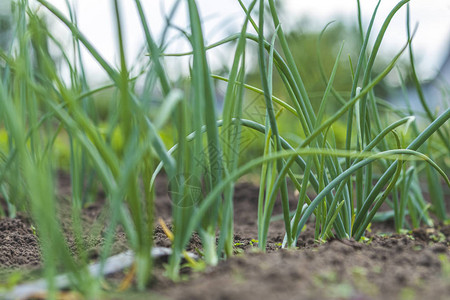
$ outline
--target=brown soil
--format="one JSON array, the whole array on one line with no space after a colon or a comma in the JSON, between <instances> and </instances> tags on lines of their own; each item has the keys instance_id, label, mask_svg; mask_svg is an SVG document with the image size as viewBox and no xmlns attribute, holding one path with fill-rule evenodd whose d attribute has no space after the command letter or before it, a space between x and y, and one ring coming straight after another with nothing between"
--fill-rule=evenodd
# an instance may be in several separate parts
<instances>
[{"instance_id":1,"label":"brown soil","mask_svg":"<svg viewBox=\"0 0 450 300\"><path fill-rule=\"evenodd\" d=\"M0 219L0 266L10 268L14 268L24 266L34 267L40 265L40 252L38 240L31 227L32 226L26 225L27 221L20 218L12 219L8 218Z\"/></svg>"},{"instance_id":2,"label":"brown soil","mask_svg":"<svg viewBox=\"0 0 450 300\"><path fill-rule=\"evenodd\" d=\"M235 228L236 256L202 272L184 271L183 282L173 283L163 276L163 264L155 266L155 278L145 294L129 294L134 299L148 299L149 295L167 299L359 299L450 299L450 226L441 224L432 228L417 229L408 234L378 234L382 232L392 231L393 227L389 222L379 225L374 224L372 232L367 234L367 241L362 243L351 240L335 240L322 244L314 243L312 223L302 234L298 244L299 250L284 250L280 248L284 233L283 221L273 222L269 234L267 253L257 252L255 240L257 239L256 216L258 189L254 184L244 182L237 185L235 195ZM12 270L35 270L41 263L37 237L33 233L30 220L24 217L13 219L0 219L0 287ZM87 228L86 237L92 258L96 258L103 238L93 235L102 231L104 204L104 196L99 194L99 201L83 210L83 221ZM167 193L166 178L160 177L157 187L156 217L161 217L169 224L171 203ZM154 237L155 245L169 247L170 242L158 225ZM115 253L126 248L126 237L119 230L116 244ZM60 189L66 197L70 194L67 178L62 177ZM192 251L201 247L199 238L195 235L188 248ZM123 278L123 274L117 274L109 279L114 283ZM120 295L115 297L106 295L105 299L123 299ZM275 205L275 214L282 212L280 205ZM63 221L63 228L70 228L70 221ZM69 245L72 239L68 236Z\"/></svg>"}]
</instances>

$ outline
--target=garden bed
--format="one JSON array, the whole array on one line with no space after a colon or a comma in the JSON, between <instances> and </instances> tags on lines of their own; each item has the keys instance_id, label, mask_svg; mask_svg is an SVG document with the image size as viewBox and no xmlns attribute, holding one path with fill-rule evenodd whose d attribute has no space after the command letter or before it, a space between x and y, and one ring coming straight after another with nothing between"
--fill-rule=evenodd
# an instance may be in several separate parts
<instances>
[{"instance_id":1,"label":"garden bed","mask_svg":"<svg viewBox=\"0 0 450 300\"><path fill-rule=\"evenodd\" d=\"M182 282L174 283L164 277L163 261L156 262L154 279L145 293L137 293L130 290L116 295L107 290L104 299L123 299L128 293L136 299L149 299L149 294L157 298L162 295L168 299L365 299L447 299L450 294L450 225L439 224L432 228L420 228L404 234L393 234L393 224L389 222L373 224L365 242L357 242L353 240L333 240L319 244L314 241L313 223L301 234L298 244L298 250L285 250L280 247L284 234L284 225L282 221L273 222L269 233L267 253L257 251L257 236L256 219L258 187L252 183L242 182L237 185L234 199L235 243L235 257L200 272L194 272L187 268L182 269ZM15 219L0 219L0 250L1 280L3 285L15 274L21 274L21 281L40 276L39 268L41 264L38 240L32 229L30 219L22 215ZM83 210L84 227L90 229L84 234L90 248L89 254L93 261L97 258L102 241L101 235L95 236L96 226L100 224L105 201L102 194L98 201ZM161 217L169 224L171 219L170 212L171 204L167 192L167 184L165 178L159 178L156 193L156 216ZM158 225L155 230L154 240L156 246L170 247L170 241ZM118 232L113 252L118 253L126 249L126 239L122 232ZM111 286L120 283L127 274L126 270L108 277ZM69 182L62 177L60 188L62 198L70 192ZM193 252L201 248L200 240L194 237L189 245L188 250ZM61 212L63 228L68 228L71 217ZM281 213L281 206L278 201L273 213ZM69 245L74 242L68 237ZM296 198L291 194L291 202Z\"/></svg>"},{"instance_id":2,"label":"garden bed","mask_svg":"<svg viewBox=\"0 0 450 300\"><path fill-rule=\"evenodd\" d=\"M11 15L11 38L0 57L0 215L17 216L0 220L0 299L146 299L153 298L182 299L425 299L446 299L450 293L450 269L448 208L449 166L449 107L436 116L428 105L415 66L412 43L415 30L411 27L409 0L398 1L386 15L379 16L377 4L368 23L357 0L358 24L340 35L330 30L337 25L324 24L322 32L306 33L308 45L284 27L277 1L252 1L246 7L242 0L242 27L218 41L209 41L196 1L175 2L166 19L162 36L155 40L142 3L136 0L136 19L141 23L144 51L130 62L124 27L127 18L117 0L112 2L115 26L108 26L116 38L116 61L110 62L78 27L76 9L67 1L67 10L61 11L47 0L38 0L36 4L16 0ZM406 39L395 55L383 57L380 50L391 21L400 10L406 10ZM410 68L398 68L398 82L405 97L405 110L392 106L382 84L391 81L399 59L409 55ZM224 66L214 71L207 62L215 47L228 47ZM85 49L105 73L90 84L92 74L86 73ZM72 36L67 43L53 34L54 23L64 26ZM187 24L176 25L178 11L188 9ZM410 91L419 94L420 106L413 104ZM169 68L166 60L177 59L178 70ZM249 44L257 44L257 60L245 53L256 50ZM370 223L389 216L396 221ZM393 207L384 215L377 214L388 205ZM281 249L285 231L288 250ZM70 170L70 175L54 172L58 169ZM190 48L177 46L184 39ZM179 53L179 49L192 49L190 53ZM218 259L224 252L230 260ZM373 26L381 17L382 27ZM324 44L328 36L336 42ZM169 47L173 36L176 49ZM102 280L93 279L103 272Z\"/></svg>"}]
</instances>

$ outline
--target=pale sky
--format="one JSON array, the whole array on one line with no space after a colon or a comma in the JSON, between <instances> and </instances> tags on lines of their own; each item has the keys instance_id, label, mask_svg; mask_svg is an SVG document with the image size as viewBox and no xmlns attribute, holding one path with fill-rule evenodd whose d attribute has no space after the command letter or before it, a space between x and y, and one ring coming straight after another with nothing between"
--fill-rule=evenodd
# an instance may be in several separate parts
<instances>
[{"instance_id":1,"label":"pale sky","mask_svg":"<svg viewBox=\"0 0 450 300\"><path fill-rule=\"evenodd\" d=\"M450 41L450 0L411 0L411 8L412 24L419 23L419 27L413 43L416 55L419 61L419 67L420 75L425 79L433 76L441 64L447 52ZM108 61L116 63L118 55L115 37L115 30L112 14L111 0L70 0L76 7L80 29L99 50ZM290 0L284 0L286 10L280 13L280 18L284 27L288 28L306 16L312 22L315 29L320 30L329 22L333 20L344 20L349 24L356 24L356 0L318 0L312 1ZM201 15L204 19L204 29L207 42L211 43L219 40L228 34L238 32L244 19L244 15L237 0L197 0ZM130 64L135 60L137 53L144 41L139 19L136 12L136 8L133 0L120 0L126 28L125 32L128 60ZM384 40L381 51L388 54L394 54L405 43L406 39L405 29L406 9L402 8L398 15L393 19ZM153 34L158 37L164 24L163 11L167 14L175 0L141 0ZM375 31L379 29L389 11L399 2L395 0L382 0L375 25ZM376 0L361 0L364 25L369 22ZM178 26L186 29L187 9L183 0L175 19ZM85 53L89 73L98 79L99 66ZM217 60L230 59L231 53L227 52L209 56L212 65L218 64ZM169 50L173 52L190 49L178 39ZM65 0L47 0L65 12ZM65 31L56 20L53 27L64 37ZM243 0L247 4L251 2Z\"/></svg>"}]
</instances>

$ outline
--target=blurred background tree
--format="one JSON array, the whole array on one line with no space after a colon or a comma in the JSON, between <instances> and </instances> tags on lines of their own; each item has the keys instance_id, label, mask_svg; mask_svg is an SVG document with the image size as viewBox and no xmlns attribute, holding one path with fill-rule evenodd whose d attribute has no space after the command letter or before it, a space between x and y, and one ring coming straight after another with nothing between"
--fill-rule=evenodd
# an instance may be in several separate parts
<instances>
[{"instance_id":1,"label":"blurred background tree","mask_svg":"<svg viewBox=\"0 0 450 300\"><path fill-rule=\"evenodd\" d=\"M329 25L321 36L321 32L313 30L308 20L302 20L286 35L290 48L306 89L316 111L318 110L326 85L321 72L321 66L326 77L330 76L339 49L344 41L344 46L333 86L336 91L345 99L349 99L352 82L351 60L353 67L356 65L359 53L355 51L360 47L359 30L348 26L341 22L335 22ZM281 113L280 118L280 130L287 140L295 140L303 137L298 119L288 113ZM273 94L291 104L289 96L278 73L274 71L273 84ZM251 69L248 74L247 83L257 87L261 87L259 71L256 63L251 65ZM337 123L334 128L338 144L343 145L345 137L345 125ZM330 114L342 105L334 98L327 109ZM256 99L250 96L247 100L253 104L261 102L259 106L264 106L264 100L261 96ZM342 135L338 128L342 126ZM275 48L279 49L277 43Z\"/></svg>"},{"instance_id":2,"label":"blurred background tree","mask_svg":"<svg viewBox=\"0 0 450 300\"><path fill-rule=\"evenodd\" d=\"M342 96L347 100L350 95L352 80L352 73L350 64L350 60L355 68L359 54L357 51L360 47L359 29L347 25L341 22L336 22L332 23L328 26L320 39L319 44L320 31L311 30L312 26L310 25L308 20L303 20L292 30L286 35L290 48L308 94L312 101L314 109L318 109L320 101L326 88L326 83L323 79L320 69L322 64L325 76L329 76L333 67L338 52L343 42L344 47L334 82L333 87ZM285 100L289 99L288 95L278 74L274 71L273 86L273 94ZM260 81L259 72L256 63L252 68L247 77L247 82L252 85L260 87ZM377 90L380 95L384 94L384 88L380 85ZM382 59L378 58L377 65L383 65ZM330 107L330 111L335 110L337 107ZM337 105L338 101L332 101ZM377 72L376 66L374 71Z\"/></svg>"}]
</instances>

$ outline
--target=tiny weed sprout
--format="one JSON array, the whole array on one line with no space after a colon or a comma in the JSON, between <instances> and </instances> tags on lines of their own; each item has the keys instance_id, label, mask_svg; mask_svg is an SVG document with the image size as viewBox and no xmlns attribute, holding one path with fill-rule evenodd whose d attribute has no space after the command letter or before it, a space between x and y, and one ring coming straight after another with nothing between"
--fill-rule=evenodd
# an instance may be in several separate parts
<instances>
[{"instance_id":1,"label":"tiny weed sprout","mask_svg":"<svg viewBox=\"0 0 450 300\"><path fill-rule=\"evenodd\" d=\"M20 212L30 213L32 233L39 237L48 298L56 299L58 291L57 274L68 273L69 287L89 299L95 299L102 291L107 259L113 254L116 235L120 231L126 235L128 247L134 254L134 263L118 287L120 292L135 286L141 292L151 283L154 261L152 254L154 227L159 225L172 247L164 275L175 281L180 279L181 267L201 271L240 252L246 244L235 240L235 185L245 175L256 175L260 184L254 223L257 230L248 245L263 253L267 248L269 230L274 222L283 221L285 235L275 243L279 248L295 248L307 228L314 231L314 241L324 243L334 238L371 244L374 237L367 237L373 223L393 220L396 233L406 232L437 221L449 224L445 203L450 148L449 107L438 114L429 106L416 69L413 48L415 29L411 28L409 0L402 0L392 7L377 32L374 28L380 0L366 26L359 10L357 42L350 43L355 55L349 55L345 42L326 50L323 45L334 24L328 24L317 37L318 82L322 87L320 93L310 91L307 83L312 80L298 61L288 32L279 16L277 1L271 0L238 1L242 9L240 31L208 46L204 37L204 25L195 0L174 1L162 35L154 35L140 0L132 1L145 43L145 49L137 61L128 61L124 13L119 0L112 0L117 65L110 64L79 28L74 7L68 0L65 14L47 0L17 0L12 3L13 32L9 42L0 53L0 217L14 217ZM377 96L383 80L405 58L409 59L411 80L424 115L416 114L405 92L406 109L398 109ZM83 209L94 202L99 194L105 195L102 229L97 231L103 240L98 251L99 271L94 274L88 270L91 259L82 216ZM406 37L394 57L380 59L380 48L391 21L401 10L406 11ZM170 224L155 215L156 182L159 177L167 178L171 212ZM108 79L104 86L92 87L88 82L82 48L101 66ZM212 74L207 52L218 47L228 47L231 61L225 72ZM179 31L192 50L185 53L167 53L167 35L168 30ZM189 77L175 81L165 60L189 56ZM58 172L69 174L71 193L63 199L55 193ZM69 46L57 39L47 22L47 18L68 30L72 38ZM184 9L190 25L185 29L177 28L170 20ZM376 288L366 280L366 270L354 269L353 276L368 289ZM337 284L334 272L313 279L317 285ZM193 234L201 240L200 255L190 253L187 248ZM63 209L70 214L70 229L62 225L58 216ZM345 79L350 79L345 93L335 87ZM437 243L445 241L445 236L437 232L431 238ZM448 258L441 259L447 278L449 271ZM226 87L218 100L218 85ZM406 89L405 80L399 72L402 89ZM8 286L21 278L11 277ZM276 204L281 204L281 210L275 214Z\"/></svg>"}]
</instances>

